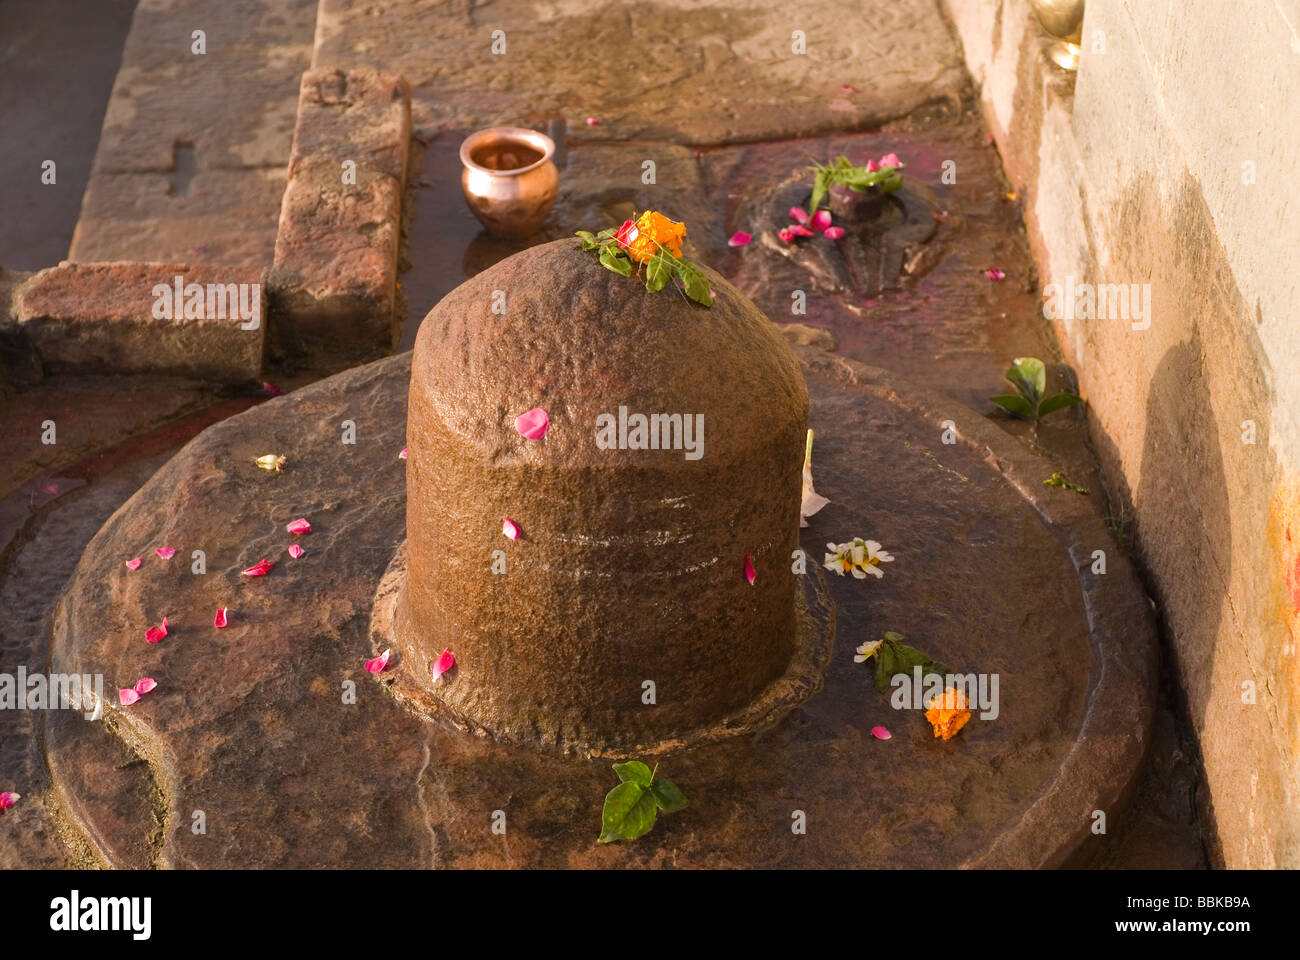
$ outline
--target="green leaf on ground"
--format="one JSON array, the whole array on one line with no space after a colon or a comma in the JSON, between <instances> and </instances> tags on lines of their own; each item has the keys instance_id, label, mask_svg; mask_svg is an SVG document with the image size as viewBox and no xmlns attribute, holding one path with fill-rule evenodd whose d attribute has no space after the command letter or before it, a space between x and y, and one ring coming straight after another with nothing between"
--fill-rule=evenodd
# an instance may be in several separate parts
<instances>
[{"instance_id":1,"label":"green leaf on ground","mask_svg":"<svg viewBox=\"0 0 1300 960\"><path fill-rule=\"evenodd\" d=\"M645 787L649 787L653 779L653 774L650 768L643 762L634 760L623 763L613 764L613 768L621 781L638 783Z\"/></svg>"},{"instance_id":2,"label":"green leaf on ground","mask_svg":"<svg viewBox=\"0 0 1300 960\"><path fill-rule=\"evenodd\" d=\"M1034 410L1030 403L1022 397L1014 395L997 395L989 399L1014 415L1027 419L1033 419Z\"/></svg>"},{"instance_id":3,"label":"green leaf on ground","mask_svg":"<svg viewBox=\"0 0 1300 960\"><path fill-rule=\"evenodd\" d=\"M640 783L626 781L613 788L606 796L602 813L602 831L598 839L602 843L634 839L647 833L653 826L657 816L658 808L651 792Z\"/></svg>"},{"instance_id":4,"label":"green leaf on ground","mask_svg":"<svg viewBox=\"0 0 1300 960\"><path fill-rule=\"evenodd\" d=\"M650 791L658 807L666 813L676 812L687 806L687 800L680 790L672 781L661 779L653 782L650 787Z\"/></svg>"},{"instance_id":5,"label":"green leaf on ground","mask_svg":"<svg viewBox=\"0 0 1300 960\"><path fill-rule=\"evenodd\" d=\"M1037 414L1041 417L1060 409L1083 402L1079 396L1067 392L1063 392L1040 401Z\"/></svg>"}]
</instances>

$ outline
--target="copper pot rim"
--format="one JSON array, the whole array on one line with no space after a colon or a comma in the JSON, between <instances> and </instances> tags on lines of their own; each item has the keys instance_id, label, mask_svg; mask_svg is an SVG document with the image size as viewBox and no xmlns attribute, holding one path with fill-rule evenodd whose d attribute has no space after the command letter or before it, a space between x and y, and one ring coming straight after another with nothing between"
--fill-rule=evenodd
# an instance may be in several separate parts
<instances>
[{"instance_id":1,"label":"copper pot rim","mask_svg":"<svg viewBox=\"0 0 1300 960\"><path fill-rule=\"evenodd\" d=\"M554 141L544 133L526 128L512 127L490 127L471 133L461 144L459 154L462 165L467 169L494 177L508 177L519 176L543 166L552 160L555 149ZM471 158L472 151L483 143L504 140L515 141L542 152L542 157L530 165L509 170L494 170L480 165Z\"/></svg>"}]
</instances>

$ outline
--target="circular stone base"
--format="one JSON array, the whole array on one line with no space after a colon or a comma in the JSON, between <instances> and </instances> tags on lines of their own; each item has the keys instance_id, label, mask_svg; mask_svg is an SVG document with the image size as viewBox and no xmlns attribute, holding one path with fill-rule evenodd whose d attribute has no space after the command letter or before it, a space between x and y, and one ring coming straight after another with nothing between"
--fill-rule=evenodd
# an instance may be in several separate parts
<instances>
[{"instance_id":1,"label":"circular stone base","mask_svg":"<svg viewBox=\"0 0 1300 960\"><path fill-rule=\"evenodd\" d=\"M854 867L1041 866L1061 863L1089 840L1094 809L1118 816L1148 740L1154 692L1154 631L1150 608L1129 567L1085 497L1041 483L1054 469L981 416L940 395L911 392L881 371L807 348L799 352L810 394L816 488L831 500L802 533L813 578L827 542L874 538L896 557L879 581L827 575L835 640L819 686L805 689L767 725L661 748L651 760L690 800L636 842L597 844L602 798L617 782L608 759L569 755L543 745L498 743L403 705L402 668L369 676L372 614L382 620L382 582L405 535L404 432L410 354L358 368L271 401L206 430L167 464L113 516L87 548L54 616L50 671L105 675L105 730L68 711L51 712L45 738L61 816L112 866L265 867ZM854 664L854 647L889 630L959 671L999 676L998 717L972 720L952 741L936 740L920 710L897 710L873 684L871 664ZM285 523L304 514L314 525L300 560L287 557ZM158 688L126 709L110 693L147 675ZM288 457L283 474L265 474L250 461L269 452ZM167 615L171 632L159 645L146 643L143 632ZM267 577L239 575L264 555L277 564ZM1106 551L1106 574L1092 574L1093 550ZM228 606L231 626L214 630L213 613ZM339 443L345 420L355 423L356 444ZM126 765L112 735L144 762ZM192 573L194 550L204 550L207 573ZM178 550L171 562L153 556L164 544ZM123 562L141 554L147 562L134 573ZM888 726L892 740L873 739L876 725Z\"/></svg>"}]
</instances>

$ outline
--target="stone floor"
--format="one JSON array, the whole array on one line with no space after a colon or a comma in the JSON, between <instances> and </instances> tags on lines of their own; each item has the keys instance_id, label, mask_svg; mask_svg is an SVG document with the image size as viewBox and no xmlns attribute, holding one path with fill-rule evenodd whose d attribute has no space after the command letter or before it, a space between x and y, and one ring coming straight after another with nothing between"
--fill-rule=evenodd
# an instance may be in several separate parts
<instances>
[{"instance_id":1,"label":"stone floor","mask_svg":"<svg viewBox=\"0 0 1300 960\"><path fill-rule=\"evenodd\" d=\"M801 5L799 13L755 11L734 2L665 5L662 17L592 16L584 3L437 3L413 0L359 6L333 1L270 6L246 1L217 16L195 0L177 0L137 14L115 89L72 254L80 258L123 257L253 263L269 260L300 71L310 64L368 64L404 73L413 88L417 146L405 248L406 347L421 316L455 284L518 248L483 237L459 197L457 151L462 132L498 120L542 126L562 118L570 131L560 199L541 240L619 221L633 209L659 208L689 222L694 254L727 275L774 319L827 331L840 354L885 368L985 412L1012 355L1058 356L1037 307L1036 282L1016 207L974 103L956 42L933 2L913 0L874 7L870 29L842 29L832 0ZM54 379L7 402L5 420L30 440L4 444L5 510L17 517L0 572L6 597L5 650L42 659L35 646L60 585L95 528L162 458L159 424L171 424L176 442L243 404L196 385L121 382L115 387ZM825 159L842 151L855 158L896 151L947 212L924 272L867 303L809 290L808 315L790 315L790 292L808 284L788 260L769 256L759 243L731 250L725 240L737 228L758 235L767 227L752 198L784 180L810 156ZM1173 697L1164 689L1152 759L1129 819L1085 859L1101 866L1205 866L1194 814L1195 757ZM1081 419L1059 413L1032 437L1021 424L992 419L1087 486L1100 514L1109 510ZM32 820L5 817L6 865L88 861L57 821L40 817L41 787L27 788ZM257 25L234 49L205 62L158 53L159 36L198 17L211 21L210 44L241 15ZM28 421L51 407L68 412L83 438L53 452L36 448ZM0 778L48 784L30 740L0 751ZM30 566L57 534L63 566L29 585ZM82 469L77 491L49 482L96 452L109 454L99 470ZM250 74L223 106L201 69L218 76ZM788 53L796 29L806 34L807 54L792 60ZM493 29L506 31L507 54L489 52ZM274 380L290 387L313 378L307 371ZM644 161L655 160L656 183L641 182ZM955 163L956 183L940 182L944 161ZM1007 272L1001 284L984 278L985 266ZM24 741L16 728L4 742Z\"/></svg>"}]
</instances>

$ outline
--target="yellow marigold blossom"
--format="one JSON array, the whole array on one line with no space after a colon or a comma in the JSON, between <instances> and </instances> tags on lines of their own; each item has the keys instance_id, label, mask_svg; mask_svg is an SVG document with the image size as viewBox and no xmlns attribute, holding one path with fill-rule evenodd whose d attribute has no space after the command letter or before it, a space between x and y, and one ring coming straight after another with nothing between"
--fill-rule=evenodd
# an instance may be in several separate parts
<instances>
[{"instance_id":1,"label":"yellow marigold blossom","mask_svg":"<svg viewBox=\"0 0 1300 960\"><path fill-rule=\"evenodd\" d=\"M931 723L935 737L942 737L945 741L954 737L969 720L971 715L963 694L958 688L948 687L943 694L932 699L925 714L926 719Z\"/></svg>"},{"instance_id":2,"label":"yellow marigold blossom","mask_svg":"<svg viewBox=\"0 0 1300 960\"><path fill-rule=\"evenodd\" d=\"M642 263L648 262L659 249L670 252L676 258L682 258L681 244L686 232L685 224L673 221L656 211L645 211L629 229L626 222L617 237L620 244L627 252L630 259Z\"/></svg>"}]
</instances>

